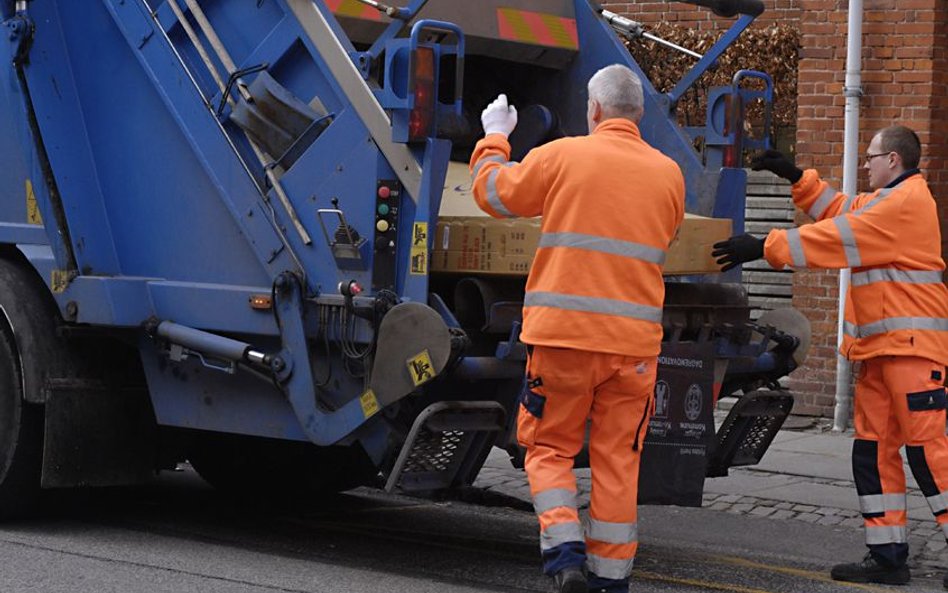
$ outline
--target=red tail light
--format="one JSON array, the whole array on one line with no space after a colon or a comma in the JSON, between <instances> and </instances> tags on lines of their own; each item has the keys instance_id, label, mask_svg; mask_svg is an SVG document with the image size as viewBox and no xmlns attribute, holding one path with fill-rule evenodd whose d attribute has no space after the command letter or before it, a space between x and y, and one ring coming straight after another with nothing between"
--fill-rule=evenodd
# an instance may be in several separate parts
<instances>
[{"instance_id":1,"label":"red tail light","mask_svg":"<svg viewBox=\"0 0 948 593\"><path fill-rule=\"evenodd\" d=\"M419 47L412 57L412 90L414 97L414 106L410 114L409 123L409 141L415 141L424 140L433 134L434 130L435 104L436 98L434 52L431 48Z\"/></svg>"}]
</instances>

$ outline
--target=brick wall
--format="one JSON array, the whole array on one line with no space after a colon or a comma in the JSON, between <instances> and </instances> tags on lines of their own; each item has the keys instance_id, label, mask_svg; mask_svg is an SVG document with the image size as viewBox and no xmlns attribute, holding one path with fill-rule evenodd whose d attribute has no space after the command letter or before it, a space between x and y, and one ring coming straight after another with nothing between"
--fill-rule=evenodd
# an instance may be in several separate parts
<instances>
[{"instance_id":1,"label":"brick wall","mask_svg":"<svg viewBox=\"0 0 948 593\"><path fill-rule=\"evenodd\" d=\"M923 142L923 167L937 201L942 228L943 253L948 257L948 2L944 0L865 0L862 65L864 95L861 103L860 150L862 154L876 129L898 122L914 127ZM767 11L757 21L763 25L778 21L782 23L798 22L802 33L798 88L797 162L802 167L817 167L829 181L841 188L845 97L841 94L845 73L848 0L764 0ZM806 366L793 374L791 385L798 395L795 412L831 415L834 402L838 273L801 271L794 275L794 306L804 312L813 324L813 344ZM634 3L611 2L607 7L644 23L664 20L703 30L723 30L733 21L712 16L710 11L679 3L652 2ZM858 191L868 191L866 176L861 169L857 184Z\"/></svg>"}]
</instances>

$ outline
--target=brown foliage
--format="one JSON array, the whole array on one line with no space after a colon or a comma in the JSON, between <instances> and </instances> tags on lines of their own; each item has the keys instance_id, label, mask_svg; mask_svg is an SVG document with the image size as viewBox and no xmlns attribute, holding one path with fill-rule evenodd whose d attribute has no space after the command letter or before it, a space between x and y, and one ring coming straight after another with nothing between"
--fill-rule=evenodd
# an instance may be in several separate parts
<instances>
[{"instance_id":1,"label":"brown foliage","mask_svg":"<svg viewBox=\"0 0 948 593\"><path fill-rule=\"evenodd\" d=\"M730 86L733 74L742 69L751 69L766 72L774 80L774 101L773 122L775 127L791 127L795 125L797 101L797 72L800 44L800 31L785 25L775 25L765 28L746 29L720 58L716 67L708 70L682 98L677 109L679 120L683 125L704 125L708 90L717 86ZM626 43L632 55L658 91L665 92L671 90L688 70L696 63L697 59L644 38L640 38ZM669 23L655 23L647 26L646 32L702 54L708 51L722 33L712 31L698 31ZM760 110L750 109L747 117L751 122L760 118ZM747 84L753 89L753 81Z\"/></svg>"}]
</instances>

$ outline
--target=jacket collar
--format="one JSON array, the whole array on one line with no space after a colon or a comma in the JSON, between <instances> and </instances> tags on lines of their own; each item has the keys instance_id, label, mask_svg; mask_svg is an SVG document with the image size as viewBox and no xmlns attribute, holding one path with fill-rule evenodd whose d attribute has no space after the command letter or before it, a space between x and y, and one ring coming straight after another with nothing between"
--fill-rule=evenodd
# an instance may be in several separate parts
<instances>
[{"instance_id":1,"label":"jacket collar","mask_svg":"<svg viewBox=\"0 0 948 593\"><path fill-rule=\"evenodd\" d=\"M921 173L920 169L914 168L904 172L888 184L882 189L888 189L896 187L899 184L910 177Z\"/></svg>"},{"instance_id":2,"label":"jacket collar","mask_svg":"<svg viewBox=\"0 0 948 593\"><path fill-rule=\"evenodd\" d=\"M592 133L594 134L605 133L619 133L623 132L630 133L637 137L641 137L640 130L636 123L624 118L611 118L600 122Z\"/></svg>"}]
</instances>

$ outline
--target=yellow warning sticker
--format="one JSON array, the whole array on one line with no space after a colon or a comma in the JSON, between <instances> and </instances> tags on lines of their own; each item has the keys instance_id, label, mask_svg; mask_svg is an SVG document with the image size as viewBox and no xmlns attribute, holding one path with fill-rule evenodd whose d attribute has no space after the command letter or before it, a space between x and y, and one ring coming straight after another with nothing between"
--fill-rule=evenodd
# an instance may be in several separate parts
<instances>
[{"instance_id":1,"label":"yellow warning sticker","mask_svg":"<svg viewBox=\"0 0 948 593\"><path fill-rule=\"evenodd\" d=\"M61 293L65 291L71 279L71 275L67 270L53 269L51 272L51 281L50 285L51 289L54 293Z\"/></svg>"},{"instance_id":2,"label":"yellow warning sticker","mask_svg":"<svg viewBox=\"0 0 948 593\"><path fill-rule=\"evenodd\" d=\"M412 240L410 254L410 274L417 275L426 275L428 271L428 222L415 222L413 228Z\"/></svg>"},{"instance_id":3,"label":"yellow warning sticker","mask_svg":"<svg viewBox=\"0 0 948 593\"><path fill-rule=\"evenodd\" d=\"M434 378L435 372L428 351L424 350L407 361L407 366L413 382L416 387Z\"/></svg>"},{"instance_id":4,"label":"yellow warning sticker","mask_svg":"<svg viewBox=\"0 0 948 593\"><path fill-rule=\"evenodd\" d=\"M372 389L369 389L359 397L363 413L365 418L368 418L375 414L380 410L378 401Z\"/></svg>"},{"instance_id":5,"label":"yellow warning sticker","mask_svg":"<svg viewBox=\"0 0 948 593\"><path fill-rule=\"evenodd\" d=\"M32 183L28 178L25 183L26 191L26 205L27 221L29 224L42 225L43 223L41 214L39 210Z\"/></svg>"}]
</instances>

